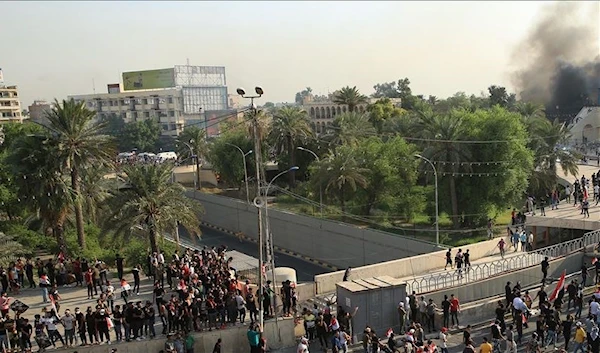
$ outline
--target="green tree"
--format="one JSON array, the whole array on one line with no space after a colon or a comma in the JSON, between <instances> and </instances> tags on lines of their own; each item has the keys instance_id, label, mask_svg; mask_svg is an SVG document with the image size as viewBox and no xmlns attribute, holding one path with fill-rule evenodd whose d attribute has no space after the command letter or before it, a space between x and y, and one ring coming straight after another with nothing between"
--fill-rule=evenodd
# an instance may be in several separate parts
<instances>
[{"instance_id":1,"label":"green tree","mask_svg":"<svg viewBox=\"0 0 600 353\"><path fill-rule=\"evenodd\" d=\"M57 161L66 172L70 173L79 246L85 248L84 222L81 195L81 174L84 169L94 165L101 165L108 164L114 157L113 140L108 136L103 134L104 124L94 122L96 113L86 108L85 103L71 99L60 102L56 101L52 110L48 112L46 117L49 123L45 126L49 131L51 137L57 142L58 147Z\"/></svg>"},{"instance_id":2,"label":"green tree","mask_svg":"<svg viewBox=\"0 0 600 353\"><path fill-rule=\"evenodd\" d=\"M254 144L245 130L239 129L230 130L211 143L207 157L212 166L214 171L219 175L220 181L227 185L233 185L239 188L244 184L244 166L242 154L233 145L238 146L245 153L254 149ZM246 157L246 166L249 179L252 179L256 174L254 152Z\"/></svg>"},{"instance_id":3,"label":"green tree","mask_svg":"<svg viewBox=\"0 0 600 353\"><path fill-rule=\"evenodd\" d=\"M337 115L332 125L328 129L328 133L326 137L331 145L348 145L355 146L362 139L375 134L376 130L371 123L368 115L354 112Z\"/></svg>"},{"instance_id":4,"label":"green tree","mask_svg":"<svg viewBox=\"0 0 600 353\"><path fill-rule=\"evenodd\" d=\"M56 162L61 148L58 141L46 135L26 135L19 138L11 144L11 152L7 159L11 167L18 190L19 200L37 214L42 223L44 234L54 236L57 241L60 250L67 254L64 230L66 222L70 212L74 197L70 183L69 173L63 173L62 165Z\"/></svg>"},{"instance_id":5,"label":"green tree","mask_svg":"<svg viewBox=\"0 0 600 353\"><path fill-rule=\"evenodd\" d=\"M311 169L311 174L315 176L313 185L316 191L321 185L325 186L324 193L337 199L340 203L342 212L346 213L346 202L353 197L358 188L364 188L368 186L367 170L361 167L355 149L349 146L338 146L335 150L319 161L315 163Z\"/></svg>"},{"instance_id":6,"label":"green tree","mask_svg":"<svg viewBox=\"0 0 600 353\"><path fill-rule=\"evenodd\" d=\"M177 224L181 225L196 237L200 234L200 223L199 216L203 211L200 203L185 196L185 188L178 183L171 182L171 177L173 170L173 165L169 163L164 164L128 165L123 168L124 186L119 189L114 198L110 200L110 209L115 211L105 220L105 229L113 230L118 234L130 233L132 228L140 227L147 233L151 248L153 252L159 252L157 238L167 232L174 233Z\"/></svg>"},{"instance_id":7,"label":"green tree","mask_svg":"<svg viewBox=\"0 0 600 353\"><path fill-rule=\"evenodd\" d=\"M309 138L313 136L313 130L306 112L297 107L283 107L276 111L271 125L270 138L271 143L278 155L285 153L289 156L289 160L290 166L296 166L296 148L306 142ZM295 171L288 173L289 177L289 185L291 189L295 184Z\"/></svg>"},{"instance_id":8,"label":"green tree","mask_svg":"<svg viewBox=\"0 0 600 353\"><path fill-rule=\"evenodd\" d=\"M443 115L438 115L430 111L418 111L416 123L414 127L416 135L427 140L423 147L423 155L433 161L444 161L445 163L437 166L438 177L446 175L449 186L453 223L455 227L459 227L459 207L456 183L456 176L460 171L465 162L470 160L471 154L467 144L459 143L468 133L468 128L465 123L464 116L459 114Z\"/></svg>"},{"instance_id":9,"label":"green tree","mask_svg":"<svg viewBox=\"0 0 600 353\"><path fill-rule=\"evenodd\" d=\"M405 110L396 106L392 103L390 99L385 98L377 100L375 103L369 105L367 109L368 115L369 120L373 126L376 130L378 134L382 133L386 124L394 119L403 116L406 112Z\"/></svg>"},{"instance_id":10,"label":"green tree","mask_svg":"<svg viewBox=\"0 0 600 353\"><path fill-rule=\"evenodd\" d=\"M83 209L89 224L97 224L101 217L106 200L110 197L110 190L115 190L118 186L118 177L115 173L114 178L107 178L107 176L111 170L105 166L99 165L94 165L85 169L82 175L81 186L81 193L83 205Z\"/></svg>"},{"instance_id":11,"label":"green tree","mask_svg":"<svg viewBox=\"0 0 600 353\"><path fill-rule=\"evenodd\" d=\"M502 107L507 107L509 102L509 95L507 92L505 87L493 85L488 87L489 97L491 106L498 105Z\"/></svg>"},{"instance_id":12,"label":"green tree","mask_svg":"<svg viewBox=\"0 0 600 353\"><path fill-rule=\"evenodd\" d=\"M373 95L374 98L400 98L403 109L411 110L415 108L415 104L419 99L412 94L412 90L410 87L410 81L407 77L399 80L396 82L388 82L390 83L377 84L374 86L375 92Z\"/></svg>"},{"instance_id":13,"label":"green tree","mask_svg":"<svg viewBox=\"0 0 600 353\"><path fill-rule=\"evenodd\" d=\"M408 144L402 137L395 137L384 142L378 137L371 137L360 142L356 149L357 158L360 163L360 167L365 170L365 176L368 180L368 184L358 192L358 202L361 206L361 214L370 215L373 208L379 208L387 211L398 209L407 210L406 202L414 202L414 195L417 190L415 186L417 178L417 161L413 156L416 151L416 146ZM413 208L413 212L418 210Z\"/></svg>"},{"instance_id":14,"label":"green tree","mask_svg":"<svg viewBox=\"0 0 600 353\"><path fill-rule=\"evenodd\" d=\"M23 245L16 241L14 236L10 235L0 232L0 264L4 266L8 266L10 262L14 260L15 258L23 255L27 252Z\"/></svg>"},{"instance_id":15,"label":"green tree","mask_svg":"<svg viewBox=\"0 0 600 353\"><path fill-rule=\"evenodd\" d=\"M295 99L295 103L302 105L305 99L312 95L312 88L308 87L307 88L300 92L296 93Z\"/></svg>"},{"instance_id":16,"label":"green tree","mask_svg":"<svg viewBox=\"0 0 600 353\"><path fill-rule=\"evenodd\" d=\"M201 187L200 173L201 161L204 157L205 159L208 147L206 139L206 131L196 126L190 126L183 130L183 131L177 138L177 152L180 160L188 159L192 162L196 162L197 182L198 187Z\"/></svg>"},{"instance_id":17,"label":"green tree","mask_svg":"<svg viewBox=\"0 0 600 353\"><path fill-rule=\"evenodd\" d=\"M120 150L125 151L130 151L136 148L141 152L149 152L156 151L161 131L160 127L157 121L152 119L148 119L146 120L127 123L124 129L120 146Z\"/></svg>"},{"instance_id":18,"label":"green tree","mask_svg":"<svg viewBox=\"0 0 600 353\"><path fill-rule=\"evenodd\" d=\"M352 87L347 86L342 88L334 94L333 101L336 104L343 105L347 105L349 112L353 112L358 105L367 103L367 97L359 92L356 86Z\"/></svg>"},{"instance_id":19,"label":"green tree","mask_svg":"<svg viewBox=\"0 0 600 353\"><path fill-rule=\"evenodd\" d=\"M576 176L578 171L577 161L582 157L576 152L569 151L563 148L571 138L571 134L568 126L557 119L553 121L545 119L539 119L529 127L533 146L535 153L535 160L536 172L532 184L545 192L555 187L557 180L557 168L559 164L566 175L571 175Z\"/></svg>"},{"instance_id":20,"label":"green tree","mask_svg":"<svg viewBox=\"0 0 600 353\"><path fill-rule=\"evenodd\" d=\"M101 122L104 126L103 133L112 136L119 139L122 135L126 124L123 118L116 114L112 113L102 118Z\"/></svg>"}]
</instances>

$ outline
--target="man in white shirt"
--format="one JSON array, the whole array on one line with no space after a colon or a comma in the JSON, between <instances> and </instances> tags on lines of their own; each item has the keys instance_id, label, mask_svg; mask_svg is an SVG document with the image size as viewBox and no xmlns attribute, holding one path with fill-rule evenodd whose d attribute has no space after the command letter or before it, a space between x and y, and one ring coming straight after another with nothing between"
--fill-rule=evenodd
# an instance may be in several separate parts
<instances>
[{"instance_id":1,"label":"man in white shirt","mask_svg":"<svg viewBox=\"0 0 600 353\"><path fill-rule=\"evenodd\" d=\"M595 317L597 318L600 311L600 305L598 302L596 297L594 297L594 299L590 304L590 314Z\"/></svg>"},{"instance_id":2,"label":"man in white shirt","mask_svg":"<svg viewBox=\"0 0 600 353\"><path fill-rule=\"evenodd\" d=\"M304 337L302 337L299 344L297 348L297 353L309 353L308 346L308 339Z\"/></svg>"},{"instance_id":3,"label":"man in white shirt","mask_svg":"<svg viewBox=\"0 0 600 353\"><path fill-rule=\"evenodd\" d=\"M528 307L527 307L520 296L516 296L513 300L513 308L520 311L524 314L527 314L529 311Z\"/></svg>"},{"instance_id":4,"label":"man in white shirt","mask_svg":"<svg viewBox=\"0 0 600 353\"><path fill-rule=\"evenodd\" d=\"M56 339L60 340L63 346L65 346L65 343L56 326L56 323L58 319L52 314L54 313L47 313L46 317L43 318L39 321L42 323L46 326L48 333L48 337L50 340L54 348L56 348Z\"/></svg>"}]
</instances>

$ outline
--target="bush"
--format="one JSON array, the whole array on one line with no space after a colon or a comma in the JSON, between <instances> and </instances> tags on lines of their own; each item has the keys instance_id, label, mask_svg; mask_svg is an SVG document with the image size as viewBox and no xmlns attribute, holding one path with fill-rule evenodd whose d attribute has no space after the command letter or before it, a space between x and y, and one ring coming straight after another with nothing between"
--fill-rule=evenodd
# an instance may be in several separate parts
<instances>
[{"instance_id":1,"label":"bush","mask_svg":"<svg viewBox=\"0 0 600 353\"><path fill-rule=\"evenodd\" d=\"M32 255L37 250L47 250L49 251L55 247L57 248L57 242L53 237L49 237L29 229L25 226L21 224L11 224L6 226L5 233L14 236L16 241L20 243L31 252L30 255Z\"/></svg>"}]
</instances>

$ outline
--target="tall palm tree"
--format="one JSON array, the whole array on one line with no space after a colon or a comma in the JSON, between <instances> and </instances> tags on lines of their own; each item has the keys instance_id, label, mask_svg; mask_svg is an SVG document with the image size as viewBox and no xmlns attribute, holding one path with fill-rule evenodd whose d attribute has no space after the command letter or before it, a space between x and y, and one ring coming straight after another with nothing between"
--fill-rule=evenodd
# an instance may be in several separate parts
<instances>
[{"instance_id":1,"label":"tall palm tree","mask_svg":"<svg viewBox=\"0 0 600 353\"><path fill-rule=\"evenodd\" d=\"M333 124L328 127L328 132L326 136L331 145L349 145L353 146L357 145L360 140L369 136L376 134L376 131L372 124L368 115L355 112L349 113L342 113L335 118Z\"/></svg>"},{"instance_id":2,"label":"tall palm tree","mask_svg":"<svg viewBox=\"0 0 600 353\"><path fill-rule=\"evenodd\" d=\"M361 167L356 155L355 149L349 146L340 146L314 165L316 185L324 185L326 194L334 196L340 203L342 212L346 211L346 201L351 194L356 191L359 187L363 188L368 185L367 170Z\"/></svg>"},{"instance_id":3,"label":"tall palm tree","mask_svg":"<svg viewBox=\"0 0 600 353\"><path fill-rule=\"evenodd\" d=\"M81 174L84 169L92 165L102 165L108 163L115 157L112 138L103 134L105 123L98 123L94 121L96 113L86 108L85 103L71 100L55 101L54 108L47 113L48 124L46 126L51 135L57 142L59 147L56 162L66 171L70 173L75 213L77 233L79 246L85 248L85 241L83 212L81 196Z\"/></svg>"},{"instance_id":4,"label":"tall palm tree","mask_svg":"<svg viewBox=\"0 0 600 353\"><path fill-rule=\"evenodd\" d=\"M463 163L471 159L471 155L467 145L460 143L460 141L466 134L466 127L463 119L459 112L445 115L438 115L430 111L419 110L414 128L416 135L428 140L423 145L423 155L433 161L442 161L447 162L436 165L438 176L446 174L448 180L452 210L452 216L453 224L456 229L459 225L459 209L457 192L456 187L456 173L460 172L461 168L465 168Z\"/></svg>"},{"instance_id":5,"label":"tall palm tree","mask_svg":"<svg viewBox=\"0 0 600 353\"><path fill-rule=\"evenodd\" d=\"M557 177L557 168L559 164L566 175L571 175L576 176L578 171L577 161L582 157L578 153L567 150L563 148L567 143L571 137L571 133L565 123L561 123L557 119L553 121L539 119L536 124L532 126L532 140L536 146L535 155L535 162L537 174L540 180L532 182L546 188L550 188L556 185Z\"/></svg>"},{"instance_id":6,"label":"tall palm tree","mask_svg":"<svg viewBox=\"0 0 600 353\"><path fill-rule=\"evenodd\" d=\"M290 161L290 166L296 166L296 147L305 142L309 137L313 136L313 132L307 112L295 106L287 106L276 111L272 122L270 134L270 140L278 154L285 153L289 155ZM288 173L289 177L289 185L291 189L295 184L295 171Z\"/></svg>"},{"instance_id":7,"label":"tall palm tree","mask_svg":"<svg viewBox=\"0 0 600 353\"><path fill-rule=\"evenodd\" d=\"M62 168L56 162L60 147L55 139L43 135L27 135L16 140L12 145L11 153L7 159L13 170L15 182L19 191L19 201L24 203L36 213L42 221L45 234L54 236L61 251L66 254L66 243L64 233L64 227L73 203L73 195L69 180L69 174L63 174Z\"/></svg>"},{"instance_id":8,"label":"tall palm tree","mask_svg":"<svg viewBox=\"0 0 600 353\"><path fill-rule=\"evenodd\" d=\"M196 174L198 187L201 187L200 173L201 159L205 158L207 150L206 131L196 126L192 126L183 130L183 131L177 138L177 142L178 156L182 159L193 159L196 164ZM191 157L195 154L195 159Z\"/></svg>"},{"instance_id":9,"label":"tall palm tree","mask_svg":"<svg viewBox=\"0 0 600 353\"><path fill-rule=\"evenodd\" d=\"M333 102L340 105L347 105L350 112L353 112L358 105L361 104L367 103L368 100L366 96L360 93L356 86L352 87L346 86L341 89L335 93L333 98Z\"/></svg>"},{"instance_id":10,"label":"tall palm tree","mask_svg":"<svg viewBox=\"0 0 600 353\"><path fill-rule=\"evenodd\" d=\"M81 183L81 193L83 205L82 206L89 223L97 223L103 210L102 207L111 194L110 191L116 189L118 184L118 180L105 177L109 173L109 169L103 166L90 166L83 171Z\"/></svg>"},{"instance_id":11,"label":"tall palm tree","mask_svg":"<svg viewBox=\"0 0 600 353\"><path fill-rule=\"evenodd\" d=\"M111 208L114 212L105 220L105 228L114 230L118 234L128 233L136 227L140 227L147 232L152 251L157 253L158 249L157 237L166 232L173 232L177 224L184 226L192 235L196 236L200 234L200 224L199 215L203 210L201 205L196 201L185 196L185 188L179 184L170 182L173 169L173 165L166 163L158 165L128 165L123 168L123 174L125 186L119 189L114 198L109 200Z\"/></svg>"}]
</instances>

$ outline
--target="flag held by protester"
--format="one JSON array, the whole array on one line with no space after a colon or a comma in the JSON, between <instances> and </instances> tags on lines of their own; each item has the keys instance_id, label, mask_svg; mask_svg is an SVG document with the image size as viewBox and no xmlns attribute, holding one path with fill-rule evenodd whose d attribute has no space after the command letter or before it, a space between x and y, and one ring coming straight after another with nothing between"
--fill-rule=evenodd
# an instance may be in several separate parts
<instances>
[{"instance_id":1,"label":"flag held by protester","mask_svg":"<svg viewBox=\"0 0 600 353\"><path fill-rule=\"evenodd\" d=\"M557 297L561 289L563 289L566 275L566 270L563 270L563 271L555 288L549 298L549 301L554 301Z\"/></svg>"}]
</instances>

